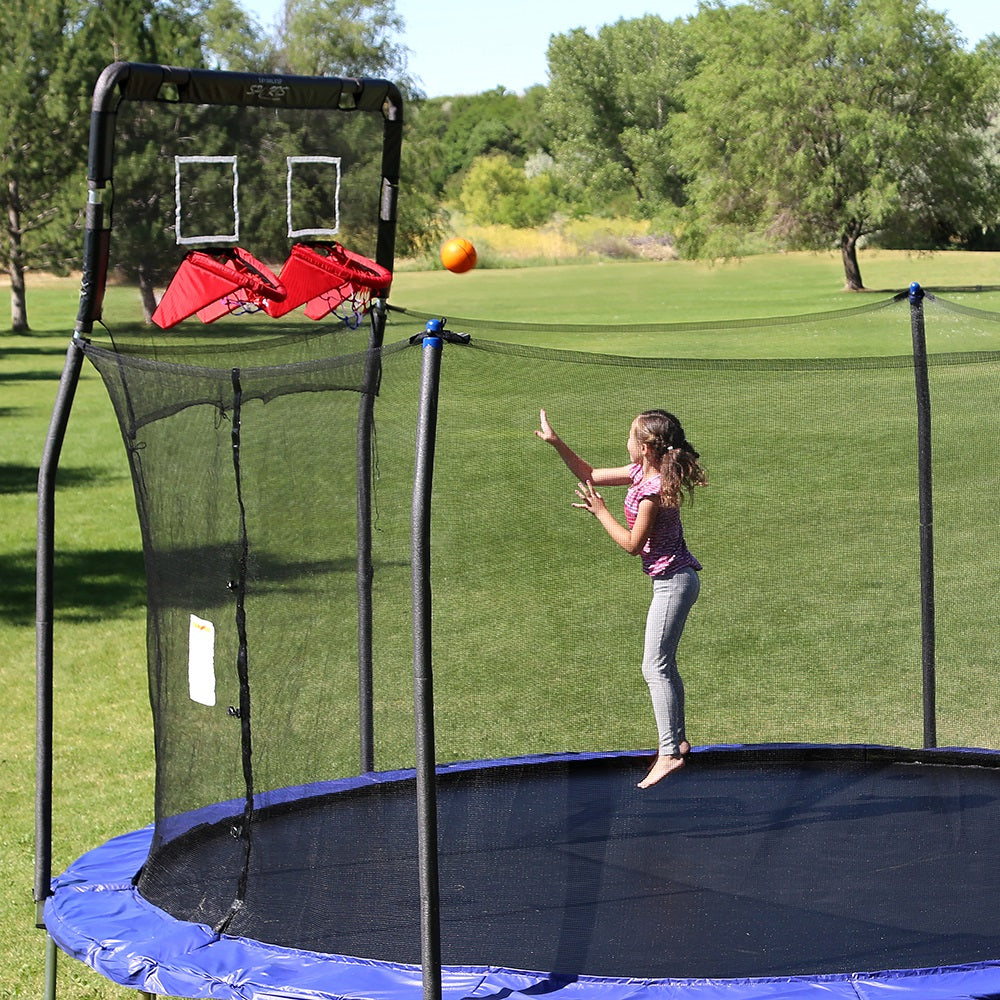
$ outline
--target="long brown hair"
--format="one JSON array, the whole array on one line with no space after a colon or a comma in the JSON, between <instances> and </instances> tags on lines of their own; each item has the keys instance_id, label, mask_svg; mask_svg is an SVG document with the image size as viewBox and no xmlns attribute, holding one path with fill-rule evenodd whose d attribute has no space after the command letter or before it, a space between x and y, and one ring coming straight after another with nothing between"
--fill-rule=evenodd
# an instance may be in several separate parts
<instances>
[{"instance_id":1,"label":"long brown hair","mask_svg":"<svg viewBox=\"0 0 1000 1000\"><path fill-rule=\"evenodd\" d=\"M699 454L688 442L681 423L673 414L661 409L650 409L638 415L636 426L636 440L650 448L654 461L660 469L661 481L660 503L667 507L680 507L686 496L693 501L695 487L708 485L708 474L699 462Z\"/></svg>"}]
</instances>

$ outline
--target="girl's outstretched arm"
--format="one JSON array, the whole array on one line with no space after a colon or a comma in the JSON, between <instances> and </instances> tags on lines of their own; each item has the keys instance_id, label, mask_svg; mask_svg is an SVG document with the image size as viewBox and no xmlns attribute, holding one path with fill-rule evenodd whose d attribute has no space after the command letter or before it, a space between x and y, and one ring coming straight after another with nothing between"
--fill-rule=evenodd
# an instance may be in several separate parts
<instances>
[{"instance_id":1,"label":"girl's outstretched arm","mask_svg":"<svg viewBox=\"0 0 1000 1000\"><path fill-rule=\"evenodd\" d=\"M576 493L581 502L572 504L577 508L587 510L600 522L611 539L630 555L637 555L642 552L652 532L660 507L650 496L640 501L635 521L631 529L619 522L608 510L603 497L596 490L592 481L578 483Z\"/></svg>"},{"instance_id":2,"label":"girl's outstretched arm","mask_svg":"<svg viewBox=\"0 0 1000 1000\"><path fill-rule=\"evenodd\" d=\"M572 450L556 433L549 422L545 409L540 409L540 428L534 432L540 440L553 445L571 473L582 483L590 482L596 485L624 485L631 482L627 466L616 468L602 468L596 469Z\"/></svg>"}]
</instances>

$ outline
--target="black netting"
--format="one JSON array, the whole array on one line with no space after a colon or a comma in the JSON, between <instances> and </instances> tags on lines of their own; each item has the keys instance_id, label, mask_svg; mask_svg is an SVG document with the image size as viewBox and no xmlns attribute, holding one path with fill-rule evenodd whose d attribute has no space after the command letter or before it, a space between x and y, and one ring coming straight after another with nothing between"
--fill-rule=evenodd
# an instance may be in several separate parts
<instances>
[{"instance_id":1,"label":"black netting","mask_svg":"<svg viewBox=\"0 0 1000 1000\"><path fill-rule=\"evenodd\" d=\"M432 514L433 659L438 760L455 762L564 751L641 750L656 741L639 666L649 582L585 514L571 508L574 480L533 433L542 405L566 440L598 465L622 464L629 421L644 407L664 405L681 415L712 482L683 513L689 545L704 565L704 585L680 649L694 743L809 742L919 746L922 739L920 568L915 377L910 357L772 361L639 359L557 351L481 340L473 331L472 344L443 347ZM331 800L329 782L358 772L358 424L364 385L376 385L372 489L375 769L410 768L414 763L410 528L421 351L404 340L378 353L359 349L358 338L330 335L201 346L182 364L185 349L88 350L115 401L135 479L148 571L150 684L157 742L157 836L138 885L145 896L176 915L292 947L417 962L416 835L411 783L366 786ZM996 419L1000 354L931 355L937 568L939 742L996 747L992 581L998 569L990 496L997 476ZM480 776L462 778L460 800L443 785L444 921L488 928L522 922L540 968L567 957L567 929L539 937L525 908L503 902L502 886L539 886L554 837L600 821L591 836L611 844L635 813L633 777L619 762L602 771L599 785L526 783L512 770L503 807L475 795ZM216 704L192 698L192 616L215 627ZM516 951L492 957L486 940L463 948L446 940L445 961L517 963ZM484 827L512 846L550 810L555 826L521 855L482 839ZM465 877L489 855L490 912L474 910ZM945 336L949 322L981 323L988 343L990 317L944 313L929 303L927 328ZM593 813L609 772L622 789L611 814ZM567 877L578 891L597 871L576 852ZM909 311L893 305L904 339L909 336ZM626 974L610 956L591 971Z\"/></svg>"},{"instance_id":2,"label":"black netting","mask_svg":"<svg viewBox=\"0 0 1000 1000\"><path fill-rule=\"evenodd\" d=\"M906 362L729 366L717 363L623 362L581 356L549 357L533 351L493 345L448 353L442 395L443 461L461 463L466 490L436 497L437 570L467 614L475 608L475 643L462 642L462 621L453 621L438 584L437 632L457 636L436 650L439 674L467 688L480 722L472 731L444 713L438 734L445 757L476 755L483 733L495 734L486 756L505 753L508 743L532 749L609 749L652 745L647 695L638 672L648 582L588 518L570 508L574 483L557 458L531 435L542 403L566 439L599 465L620 464L632 415L660 403L680 414L709 471L711 484L683 514L689 544L703 564L704 590L686 631L682 653L689 705L689 730L698 742L796 739L909 743L919 739L919 560L913 465L916 453L912 371ZM531 690L545 691L555 704L580 702L579 688L590 690L571 736L544 723ZM836 400L837 431L815 426L811 414ZM497 436L469 436L466 414L475 407ZM490 510L520 509L517 537ZM492 693L484 704L472 699L487 685ZM527 603L505 600L507 593L531 595ZM604 491L619 508L623 491Z\"/></svg>"}]
</instances>

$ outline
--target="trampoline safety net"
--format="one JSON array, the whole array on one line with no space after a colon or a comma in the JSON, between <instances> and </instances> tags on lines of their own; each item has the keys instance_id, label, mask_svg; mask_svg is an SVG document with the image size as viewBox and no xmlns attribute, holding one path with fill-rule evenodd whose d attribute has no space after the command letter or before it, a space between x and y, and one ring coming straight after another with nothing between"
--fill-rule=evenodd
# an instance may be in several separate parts
<instances>
[{"instance_id":1,"label":"trampoline safety net","mask_svg":"<svg viewBox=\"0 0 1000 1000\"><path fill-rule=\"evenodd\" d=\"M621 464L628 422L644 407L663 404L680 414L709 471L711 483L684 512L688 543L704 565L704 589L684 638L680 659L688 694L688 731L694 743L920 744L920 594L914 377L911 358L763 361L697 361L610 357L491 342L473 333L470 345L446 344L442 361L432 515L433 646L437 756L444 767L441 795L443 961L553 969L583 967L595 975L719 975L718 956L699 964L697 915L684 933L683 962L663 958L636 928L636 902L621 899L601 917L546 919L555 895L615 893L607 866L640 871L645 894L671 878L608 819L607 774L615 773L616 810L647 819L665 804L636 798L633 772L599 754L646 749L656 743L639 665L647 580L571 504L573 481L533 434L542 404L564 437L597 464ZM156 829L137 887L145 897L181 919L289 947L416 963L420 960L412 789L405 769L413 765L410 525L421 351L405 338L376 353L343 334L201 345L194 356L87 347L114 400L135 484L147 565L149 669L157 754ZM992 511L1000 354L932 356L940 731L942 744L996 746L992 581L998 570ZM362 387L377 379L372 488L375 769L393 779L358 778L357 424ZM740 830L801 804L804 788L781 774L764 786L737 765L727 794ZM834 954L879 962L854 902L833 906L813 973L838 972ZM780 973L787 912L746 918L766 937L722 974ZM518 764L484 770L455 763L564 752L598 754L570 783L558 761L526 784ZM858 779L850 765L837 765L824 777L823 810ZM871 884L861 841L850 858L836 857L837 878ZM873 811L868 837L893 840L893 811ZM497 914L532 946L505 952ZM677 789L675 820L702 809ZM458 924L479 934L450 947L448 927ZM784 840L782 866L809 865ZM834 426L817 425L817 412L834 414ZM893 307L906 334L906 304ZM905 961L908 938L890 960Z\"/></svg>"}]
</instances>

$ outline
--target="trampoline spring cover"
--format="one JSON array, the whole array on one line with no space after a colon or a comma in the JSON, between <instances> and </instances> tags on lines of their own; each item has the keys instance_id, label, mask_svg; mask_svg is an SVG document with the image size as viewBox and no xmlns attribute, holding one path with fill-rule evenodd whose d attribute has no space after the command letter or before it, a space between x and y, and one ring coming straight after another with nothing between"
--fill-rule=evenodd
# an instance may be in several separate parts
<instances>
[{"instance_id":1,"label":"trampoline spring cover","mask_svg":"<svg viewBox=\"0 0 1000 1000\"><path fill-rule=\"evenodd\" d=\"M998 755L894 751L882 748L706 748L653 796L633 791L642 756L637 753L558 755L441 766L444 993L448 998L558 992L561 1000L624 1000L642 994L657 998L874 998L900 994L931 999L1000 995L1000 945L995 932L998 903L996 852L990 846L1000 810ZM124 986L186 996L255 998L417 997L422 987L419 960L336 954L212 932L207 924L175 919L138 893L132 878L146 861L152 829L127 833L84 855L55 881L45 912L48 931L61 947ZM472 930L473 952L454 943L465 922L454 886L471 882L481 860L461 845L461 859L449 861L449 825L461 825L462 794L495 794L518 800L520 840L530 840L533 812L526 797L538 788L551 816L538 825L562 914L542 913L528 936L550 939L550 963L534 970L503 961L505 926L524 922L497 914ZM611 963L630 938L657 940L663 954L698 950L694 936L710 924L720 925L720 938L701 947L708 959L676 954L676 968L693 974L606 974L592 969ZM341 780L272 796L265 807L405 791L413 776L407 771ZM645 915L652 927L630 926L605 934L605 919L651 875L662 886ZM845 967L806 969L781 949L804 943L815 952L857 944ZM871 872L887 873L871 887L874 912L846 919ZM770 855L771 887L763 890L745 876L753 856ZM579 892L596 904L597 887L606 885L612 911L585 913ZM528 917L546 886L522 885ZM837 886L819 885L823 867L816 859L826 857ZM497 829L484 832L484 853L497 854ZM824 936L840 924L843 938L830 941ZM911 964L877 964L896 954ZM787 964L764 973L761 961ZM740 952L753 951L739 975ZM876 964L850 965L860 955ZM875 898L892 890L901 898ZM959 823L948 809L962 809Z\"/></svg>"}]
</instances>

